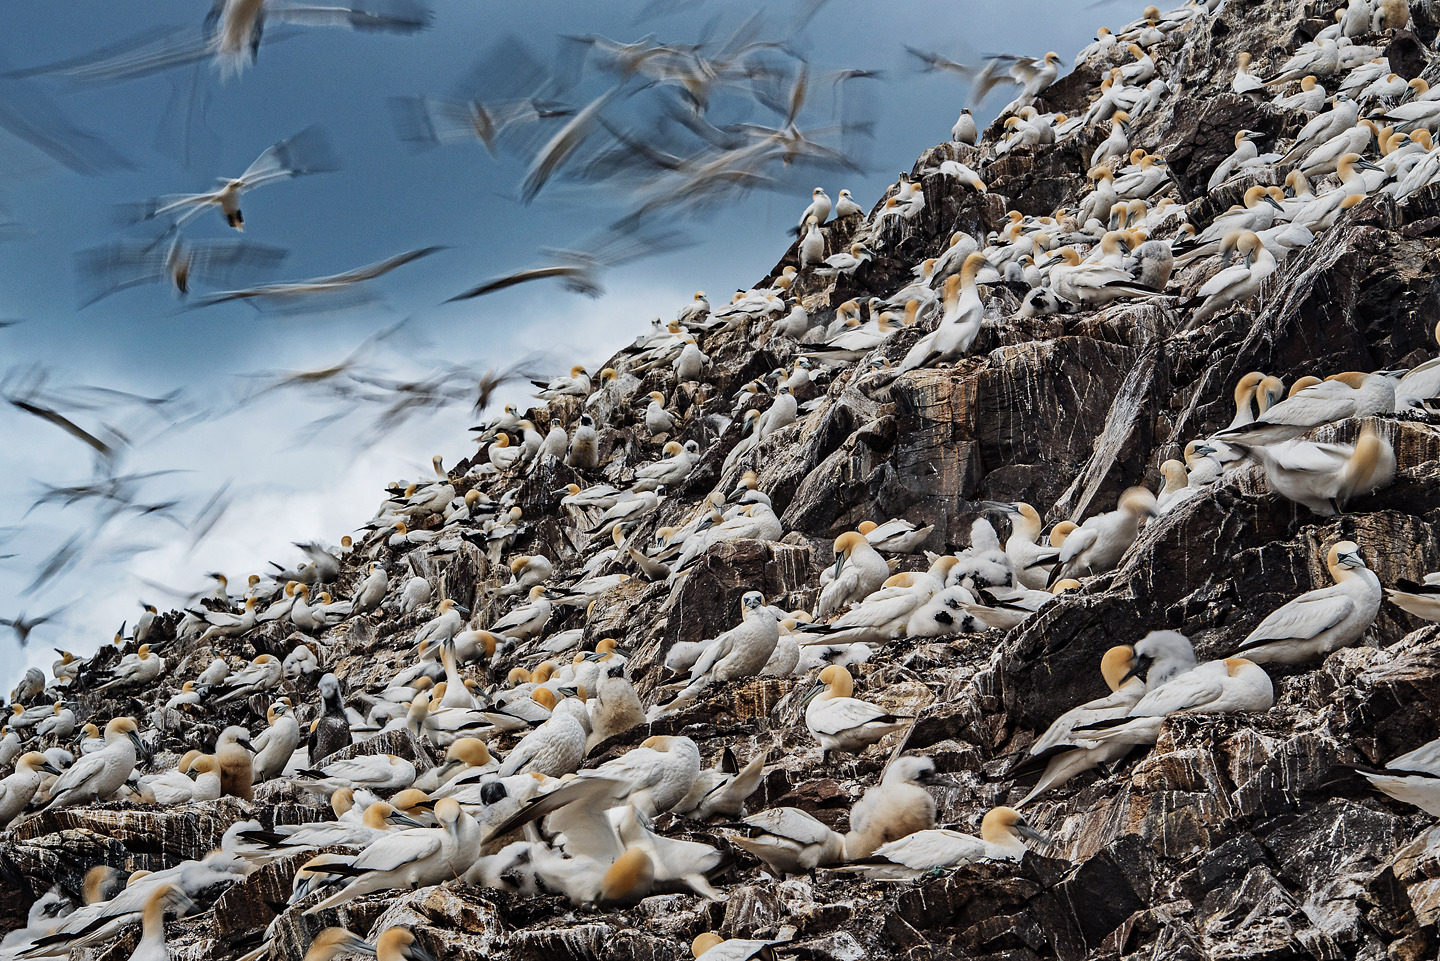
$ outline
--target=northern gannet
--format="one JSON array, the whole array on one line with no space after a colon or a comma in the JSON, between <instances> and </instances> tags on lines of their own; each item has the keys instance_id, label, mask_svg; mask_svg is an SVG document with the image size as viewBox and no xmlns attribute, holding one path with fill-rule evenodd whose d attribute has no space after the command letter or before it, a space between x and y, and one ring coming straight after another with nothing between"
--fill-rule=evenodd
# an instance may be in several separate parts
<instances>
[{"instance_id":1,"label":"northern gannet","mask_svg":"<svg viewBox=\"0 0 1440 961\"><path fill-rule=\"evenodd\" d=\"M104 730L104 748L80 758L57 779L50 789L50 800L46 810L99 801L108 799L123 786L135 767L137 752L143 748L135 721L127 716L110 719Z\"/></svg>"},{"instance_id":2,"label":"northern gannet","mask_svg":"<svg viewBox=\"0 0 1440 961\"><path fill-rule=\"evenodd\" d=\"M1356 771L1368 780L1373 787L1395 799L1418 807L1430 816L1440 816L1440 751L1440 741L1431 741L1418 748L1392 760L1381 771L1356 765Z\"/></svg>"},{"instance_id":3,"label":"northern gannet","mask_svg":"<svg viewBox=\"0 0 1440 961\"><path fill-rule=\"evenodd\" d=\"M1061 749L1071 742L1073 729L1097 721L1126 716L1146 692L1146 680L1135 672L1135 647L1123 645L1108 649L1101 661L1101 672L1112 694L1085 703L1062 714L1030 747L1030 753L1035 759L1047 758L1046 765L1039 780L1018 804L1021 808L1039 794L1054 787L1061 786L1078 773L1120 759L1131 750L1131 745L1074 746L1067 750Z\"/></svg>"},{"instance_id":4,"label":"northern gannet","mask_svg":"<svg viewBox=\"0 0 1440 961\"><path fill-rule=\"evenodd\" d=\"M936 871L951 870L981 860L1020 860L1026 851L1024 839L1046 846L1050 843L1048 838L1032 828L1018 811L1007 807L997 807L988 812L982 820L981 839L946 829L925 830L884 845L871 857L860 863L845 866L839 869L864 875L874 879L914 879Z\"/></svg>"},{"instance_id":5,"label":"northern gannet","mask_svg":"<svg viewBox=\"0 0 1440 961\"><path fill-rule=\"evenodd\" d=\"M933 530L933 525L918 527L911 522L903 519L893 519L880 524L870 521L862 522L857 529L874 549L885 553L900 554L914 554L926 541Z\"/></svg>"},{"instance_id":6,"label":"northern gannet","mask_svg":"<svg viewBox=\"0 0 1440 961\"><path fill-rule=\"evenodd\" d=\"M830 572L831 580L824 586L816 603L815 618L823 619L875 592L890 575L888 564L875 549L863 533L848 532L839 536L834 543L835 564Z\"/></svg>"},{"instance_id":7,"label":"northern gannet","mask_svg":"<svg viewBox=\"0 0 1440 961\"><path fill-rule=\"evenodd\" d=\"M1155 513L1155 497L1147 488L1133 487L1121 493L1115 511L1093 516L1066 537L1050 577L1051 582L1062 577L1102 573L1114 568L1135 539L1142 521Z\"/></svg>"},{"instance_id":8,"label":"northern gannet","mask_svg":"<svg viewBox=\"0 0 1440 961\"><path fill-rule=\"evenodd\" d=\"M1327 551L1327 567L1336 584L1303 594L1270 614L1250 633L1240 647L1240 654L1258 663L1296 664L1320 657L1356 642L1372 624L1378 612L1383 593L1379 580L1365 564L1356 543L1342 540Z\"/></svg>"},{"instance_id":9,"label":"northern gannet","mask_svg":"<svg viewBox=\"0 0 1440 961\"><path fill-rule=\"evenodd\" d=\"M1226 181L1240 171L1246 163L1259 157L1256 142L1265 135L1261 132L1242 129L1236 133L1233 141L1235 150L1216 167L1207 185L1208 191L1214 191ZM1248 54L1240 55L1248 60Z\"/></svg>"},{"instance_id":10,"label":"northern gannet","mask_svg":"<svg viewBox=\"0 0 1440 961\"><path fill-rule=\"evenodd\" d=\"M5 830L14 819L25 810L34 796L45 773L59 776L62 772L50 764L44 754L32 751L20 756L12 773L0 781L0 831Z\"/></svg>"},{"instance_id":11,"label":"northern gannet","mask_svg":"<svg viewBox=\"0 0 1440 961\"><path fill-rule=\"evenodd\" d=\"M1389 372L1372 373L1346 372L1296 391L1284 400L1260 414L1252 423L1220 431L1214 436L1218 439L1253 444L1271 444L1297 437L1318 426L1349 418L1393 413L1396 407L1395 376Z\"/></svg>"},{"instance_id":12,"label":"northern gannet","mask_svg":"<svg viewBox=\"0 0 1440 961\"><path fill-rule=\"evenodd\" d=\"M592 381L585 367L577 365L570 369L568 376L558 376L545 382L531 381L533 385L542 389L535 396L546 400L566 396L588 397L592 388Z\"/></svg>"},{"instance_id":13,"label":"northern gannet","mask_svg":"<svg viewBox=\"0 0 1440 961\"><path fill-rule=\"evenodd\" d=\"M1249 72L1249 68L1252 57L1249 52L1241 51L1237 56L1237 67L1235 75L1231 82L1231 90L1238 96L1257 99L1264 94L1265 86L1261 80ZM1215 189L1213 180L1209 189Z\"/></svg>"},{"instance_id":14,"label":"northern gannet","mask_svg":"<svg viewBox=\"0 0 1440 961\"><path fill-rule=\"evenodd\" d=\"M111 671L111 680L99 686L96 690L105 691L121 687L148 685L163 674L166 669L166 660L158 654L153 653L149 644L141 644L135 654L126 656ZM251 621L253 625L253 602L250 602Z\"/></svg>"},{"instance_id":15,"label":"northern gannet","mask_svg":"<svg viewBox=\"0 0 1440 961\"><path fill-rule=\"evenodd\" d=\"M177 885L167 883L156 886L149 895L142 911L142 932L138 943L130 957L130 961L170 961L171 955L165 940L164 916L168 910L173 910L180 917L195 907L194 903Z\"/></svg>"},{"instance_id":16,"label":"northern gannet","mask_svg":"<svg viewBox=\"0 0 1440 961\"><path fill-rule=\"evenodd\" d=\"M217 704L224 703L271 689L280 683L283 673L283 663L279 658L268 654L261 654L246 667L227 676L220 684L228 691L216 699Z\"/></svg>"},{"instance_id":17,"label":"northern gannet","mask_svg":"<svg viewBox=\"0 0 1440 961\"><path fill-rule=\"evenodd\" d=\"M877 706L853 697L853 681L847 669L832 664L820 672L817 684L806 697L805 725L813 738L820 744L827 758L831 751L859 753L886 736L907 728L913 719L894 715Z\"/></svg>"},{"instance_id":18,"label":"northern gannet","mask_svg":"<svg viewBox=\"0 0 1440 961\"><path fill-rule=\"evenodd\" d=\"M1240 442L1231 443L1263 465L1269 487L1287 499L1303 505L1318 515L1331 516L1340 512L1352 498L1389 485L1395 477L1396 459L1392 446L1368 425L1354 444L1322 443L1294 440L1271 445L1249 446Z\"/></svg>"},{"instance_id":19,"label":"northern gannet","mask_svg":"<svg viewBox=\"0 0 1440 961\"><path fill-rule=\"evenodd\" d=\"M729 840L762 861L777 876L810 874L817 866L833 865L845 859L845 838L801 809L790 807L766 809L746 817L733 827L749 829L756 833L749 835L728 835Z\"/></svg>"},{"instance_id":20,"label":"northern gannet","mask_svg":"<svg viewBox=\"0 0 1440 961\"><path fill-rule=\"evenodd\" d=\"M966 257L959 276L946 279L944 293L944 311L936 330L922 337L908 352L895 370L897 375L921 367L953 362L966 353L978 334L984 317L984 305L980 298L976 282L980 270L990 264L983 254L973 253Z\"/></svg>"},{"instance_id":21,"label":"northern gannet","mask_svg":"<svg viewBox=\"0 0 1440 961\"><path fill-rule=\"evenodd\" d=\"M328 795L342 788L387 793L397 791L412 785L417 777L414 763L394 755L361 755L328 763L323 768L298 771L295 783L303 788Z\"/></svg>"},{"instance_id":22,"label":"northern gannet","mask_svg":"<svg viewBox=\"0 0 1440 961\"><path fill-rule=\"evenodd\" d=\"M1222 270L1205 283L1193 298L1181 306L1195 309L1186 326L1187 330L1200 326L1224 309L1258 295L1265 279L1275 272L1278 266L1274 257L1253 231L1244 231L1234 238L1233 248L1242 259L1242 263Z\"/></svg>"},{"instance_id":23,"label":"northern gannet","mask_svg":"<svg viewBox=\"0 0 1440 961\"><path fill-rule=\"evenodd\" d=\"M1102 743L1155 744L1167 715L1178 713L1224 713L1268 710L1274 703L1273 683L1262 667L1244 657L1233 657L1204 663L1160 686L1149 690L1124 718L1093 722L1074 731L1074 736Z\"/></svg>"},{"instance_id":24,"label":"northern gannet","mask_svg":"<svg viewBox=\"0 0 1440 961\"><path fill-rule=\"evenodd\" d=\"M275 701L267 711L268 727L253 740L254 755L252 764L254 780L263 782L280 776L301 742L299 724L290 706L283 701Z\"/></svg>"},{"instance_id":25,"label":"northern gannet","mask_svg":"<svg viewBox=\"0 0 1440 961\"><path fill-rule=\"evenodd\" d=\"M690 792L670 809L674 813L702 821L717 813L733 817L743 817L745 813L745 801L759 787L764 770L765 756L762 751L741 769L732 752L728 747L721 751L716 765L699 773Z\"/></svg>"},{"instance_id":26,"label":"northern gannet","mask_svg":"<svg viewBox=\"0 0 1440 961\"><path fill-rule=\"evenodd\" d=\"M655 463L643 465L635 470L630 485L630 492L638 494L650 493L650 499L639 497L615 504L601 519L602 526L608 521L625 520L636 517L658 505L657 492L669 487L677 486L687 478L700 457L699 445L693 438L682 444L675 441L668 442L663 449L666 458Z\"/></svg>"},{"instance_id":27,"label":"northern gannet","mask_svg":"<svg viewBox=\"0 0 1440 961\"><path fill-rule=\"evenodd\" d=\"M1396 588L1385 588L1385 596L1394 604L1409 613L1428 621L1440 621L1440 574L1433 573L1424 575L1422 584L1404 579L1398 579Z\"/></svg>"},{"instance_id":28,"label":"northern gannet","mask_svg":"<svg viewBox=\"0 0 1440 961\"><path fill-rule=\"evenodd\" d=\"M797 233L803 232L810 219L814 218L817 225L824 225L832 210L832 203L830 198L822 187L816 187L812 192L812 201L805 209L798 220Z\"/></svg>"},{"instance_id":29,"label":"northern gannet","mask_svg":"<svg viewBox=\"0 0 1440 961\"><path fill-rule=\"evenodd\" d=\"M435 803L434 813L438 826L434 828L416 828L384 835L361 852L345 872L353 881L341 890L319 902L304 913L310 914L345 903L357 897L374 891L425 886L464 874L480 855L481 829L453 798L443 798Z\"/></svg>"}]
</instances>

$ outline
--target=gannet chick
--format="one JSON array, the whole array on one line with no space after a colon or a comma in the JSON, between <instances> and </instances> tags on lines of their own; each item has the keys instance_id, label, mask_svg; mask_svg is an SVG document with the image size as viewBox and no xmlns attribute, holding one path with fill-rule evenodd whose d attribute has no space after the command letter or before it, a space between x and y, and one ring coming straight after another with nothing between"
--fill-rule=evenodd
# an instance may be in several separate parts
<instances>
[{"instance_id":1,"label":"gannet chick","mask_svg":"<svg viewBox=\"0 0 1440 961\"><path fill-rule=\"evenodd\" d=\"M848 532L839 536L834 542L835 563L830 573L832 578L824 587L816 604L815 618L823 619L875 592L890 575L888 564L862 533Z\"/></svg>"},{"instance_id":2,"label":"gannet chick","mask_svg":"<svg viewBox=\"0 0 1440 961\"><path fill-rule=\"evenodd\" d=\"M643 706L631 682L625 678L623 665L617 665L608 669L595 688L594 695L586 702L591 728L591 732L587 741L587 750L612 737L645 723L645 714Z\"/></svg>"},{"instance_id":3,"label":"gannet chick","mask_svg":"<svg viewBox=\"0 0 1440 961\"><path fill-rule=\"evenodd\" d=\"M744 818L742 823L730 826L756 831L752 836L727 835L730 841L755 856L778 876L808 874L817 867L835 864L845 859L845 838L802 810L790 806L764 810Z\"/></svg>"},{"instance_id":4,"label":"gannet chick","mask_svg":"<svg viewBox=\"0 0 1440 961\"><path fill-rule=\"evenodd\" d=\"M573 435L569 440L569 445L565 460L566 465L577 470L593 470L599 466L598 435L594 418L588 413L582 413Z\"/></svg>"},{"instance_id":5,"label":"gannet chick","mask_svg":"<svg viewBox=\"0 0 1440 961\"><path fill-rule=\"evenodd\" d=\"M229 726L222 731L216 742L214 755L220 768L221 789L224 794L248 801L253 799L253 787L254 771L252 761L254 750L247 730L240 726Z\"/></svg>"},{"instance_id":6,"label":"gannet chick","mask_svg":"<svg viewBox=\"0 0 1440 961\"><path fill-rule=\"evenodd\" d=\"M998 807L988 812L982 820L981 838L943 829L921 831L883 846L863 863L844 866L838 870L863 874L873 879L914 879L938 870L951 870L980 860L1020 860L1026 851L1024 838L1044 846L1050 843L1048 838L1031 828L1020 813L1012 808Z\"/></svg>"},{"instance_id":7,"label":"gannet chick","mask_svg":"<svg viewBox=\"0 0 1440 961\"><path fill-rule=\"evenodd\" d=\"M1155 514L1155 497L1147 488L1133 487L1121 493L1115 511L1093 516L1066 537L1050 580L1081 575L1103 573L1113 569L1136 538L1142 519Z\"/></svg>"},{"instance_id":8,"label":"gannet chick","mask_svg":"<svg viewBox=\"0 0 1440 961\"><path fill-rule=\"evenodd\" d=\"M1340 541L1327 552L1327 567L1336 584L1303 594L1270 614L1247 636L1238 653L1257 663L1296 664L1322 657L1356 642L1375 620L1383 594L1378 577L1365 565L1357 544L1351 541Z\"/></svg>"},{"instance_id":9,"label":"gannet chick","mask_svg":"<svg viewBox=\"0 0 1440 961\"><path fill-rule=\"evenodd\" d=\"M46 810L108 799L123 786L135 767L137 753L143 746L134 720L125 716L109 720L104 731L104 748L81 757L62 774L50 788L50 801Z\"/></svg>"},{"instance_id":10,"label":"gannet chick","mask_svg":"<svg viewBox=\"0 0 1440 961\"><path fill-rule=\"evenodd\" d=\"M933 760L927 757L902 757L891 764L880 784L868 790L850 812L851 831L845 837L846 858L851 860L868 856L883 844L935 827L936 803L924 787L949 783L937 774Z\"/></svg>"},{"instance_id":11,"label":"gannet chick","mask_svg":"<svg viewBox=\"0 0 1440 961\"><path fill-rule=\"evenodd\" d=\"M342 698L339 680L333 673L328 673L319 680L318 688L321 698L321 713L311 729L308 744L308 759L312 767L320 764L326 758L352 743L349 721Z\"/></svg>"},{"instance_id":12,"label":"gannet chick","mask_svg":"<svg viewBox=\"0 0 1440 961\"><path fill-rule=\"evenodd\" d=\"M1158 738L1166 716L1175 713L1225 713L1269 710L1274 700L1273 685L1267 673L1257 664L1240 656L1205 663L1146 693L1125 718L1094 722L1076 730L1074 735L1096 743L1117 742L1140 745L1153 745Z\"/></svg>"},{"instance_id":13,"label":"gannet chick","mask_svg":"<svg viewBox=\"0 0 1440 961\"><path fill-rule=\"evenodd\" d=\"M807 695L805 721L807 729L820 744L826 756L832 751L860 753L889 734L905 729L913 718L896 716L875 705L852 697L853 681L848 671L837 665L831 665L820 671L817 686Z\"/></svg>"}]
</instances>

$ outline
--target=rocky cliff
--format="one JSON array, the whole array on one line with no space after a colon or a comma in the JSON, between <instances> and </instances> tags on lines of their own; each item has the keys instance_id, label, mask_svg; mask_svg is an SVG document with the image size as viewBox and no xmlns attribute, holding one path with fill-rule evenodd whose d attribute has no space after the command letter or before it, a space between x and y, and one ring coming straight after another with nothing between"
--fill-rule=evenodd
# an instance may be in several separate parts
<instances>
[{"instance_id":1,"label":"rocky cliff","mask_svg":"<svg viewBox=\"0 0 1440 961\"><path fill-rule=\"evenodd\" d=\"M1015 862L981 863L908 882L873 882L830 871L777 882L714 825L662 815L657 831L716 845L726 861L710 878L727 900L661 893L626 909L577 909L561 896L526 897L458 882L365 898L315 917L287 907L294 857L221 889L167 929L174 958L237 958L282 914L271 957L298 959L318 928L337 922L360 934L406 923L439 958L659 960L686 956L696 933L792 940L782 951L811 959L1432 958L1439 947L1440 867L1427 815L1377 793L1347 765L1378 765L1435 737L1440 706L1440 634L1388 603L1360 643L1304 668L1270 667L1277 699L1269 712L1168 718L1157 745L1032 801L1025 817L1053 842ZM867 520L905 519L934 528L923 547L937 554L967 548L975 518L1007 524L986 502L1027 501L1049 522L1110 510L1125 487L1160 487L1159 465L1230 422L1234 383L1254 369L1286 377L1410 367L1431 357L1440 307L1440 189L1428 187L1402 204L1380 195L1359 202L1267 279L1260 297L1189 331L1187 300L1218 264L1204 259L1173 277L1167 295L1024 319L1021 284L984 286L986 321L966 358L876 387L865 361L823 367L808 411L725 470L745 418L733 409L741 386L791 364L805 348L775 332L776 316L696 332L711 361L701 392L678 387L669 365L640 370L634 351L616 353L597 399L561 398L528 412L536 425L597 415L601 469L482 473L483 453L449 471L457 491L511 498L523 517L509 555L545 555L562 583L609 541L608 530L586 535L600 514L559 504L565 484L625 483L669 439L699 443L700 463L628 536L634 545L693 518L712 489L729 493L752 468L786 530L779 542L740 540L712 548L677 586L636 576L599 595L593 608L559 608L545 633L583 628L583 649L612 636L629 648L628 673L647 706L661 700L667 650L732 628L747 590L784 609L810 609L835 536ZM591 767L658 733L688 734L711 765L727 749L742 763L765 754L768 766L748 810L792 805L843 831L849 807L899 752L928 754L956 783L934 790L941 824L974 833L984 812L1027 791L1010 772L1054 717L1106 690L1096 666L1105 650L1165 627L1191 637L1201 660L1228 655L1264 616L1299 593L1329 584L1323 549L1341 537L1355 541L1384 585L1440 569L1440 433L1420 415L1372 418L1399 458L1395 483L1325 519L1270 492L1258 467L1244 468L1146 525L1115 571L1093 577L1014 629L895 640L852 668L858 695L916 722L859 757L825 764L799 706L814 677L756 677L712 686L691 707L595 746ZM1232 94L1235 55L1248 50L1263 77L1332 20L1329 4L1231 2L1175 27L1148 49L1171 91L1134 121L1129 142L1168 158L1174 212L1155 237L1187 222L1202 228L1255 183L1279 183L1285 169L1267 168L1204 189L1239 128L1262 131L1282 148L1307 117ZM959 229L982 239L1007 227L1009 210L1035 218L1078 207L1090 189L1085 163L1109 126L1094 123L1069 142L995 154L999 123L975 147L947 142L925 153L909 173L926 198L914 219L849 217L825 227L826 254L844 251L861 230L877 255L847 278L800 270L788 293L820 325L846 300L890 296ZM72 896L93 864L148 871L205 856L232 822L253 816L267 826L325 816L287 781L260 786L254 804L230 798L165 809L120 800L24 817L0 838L0 927L19 928L32 901L56 885ZM357 615L311 639L275 625L211 644L176 635L179 614L162 616L151 639L170 667L155 687L117 698L96 689L125 650L105 647L64 695L86 717L149 716L215 655L284 657L305 640L351 692L376 691L413 660L411 638L434 611ZM516 603L496 592L511 572L466 541L449 555L366 543L347 556L334 593L348 597L374 555L400 579L419 574L485 627ZM226 724L263 727L267 695L155 720L155 771L191 746L208 747ZM1409 29L1366 37L1404 78L1420 73L1435 29L1418 6ZM1085 63L1038 95L1039 110L1083 115L1109 63ZM643 425L643 397L654 390L685 415L674 435L653 439ZM467 671L486 685L547 656L523 644ZM442 753L406 734L348 749L397 753L428 769ZM133 925L87 950L96 959L125 959L139 938ZM284 685L304 723L316 714L315 674ZM982 170L985 193L931 170L949 158ZM900 331L867 360L899 360L924 330ZM1329 430L1352 439L1362 426L1351 420ZM793 247L774 268L800 266ZM635 570L615 561L597 573Z\"/></svg>"}]
</instances>

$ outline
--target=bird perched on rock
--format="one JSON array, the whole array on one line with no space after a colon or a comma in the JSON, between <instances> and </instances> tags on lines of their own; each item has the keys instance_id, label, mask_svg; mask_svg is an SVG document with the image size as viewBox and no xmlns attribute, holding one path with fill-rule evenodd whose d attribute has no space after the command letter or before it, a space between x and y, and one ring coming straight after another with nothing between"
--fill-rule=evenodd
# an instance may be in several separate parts
<instances>
[{"instance_id":1,"label":"bird perched on rock","mask_svg":"<svg viewBox=\"0 0 1440 961\"><path fill-rule=\"evenodd\" d=\"M1326 554L1327 569L1336 583L1301 595L1270 614L1249 634L1239 648L1239 655L1258 663L1296 664L1322 657L1338 649L1355 643L1375 620L1384 592L1377 577L1366 565L1355 541L1339 541Z\"/></svg>"}]
</instances>

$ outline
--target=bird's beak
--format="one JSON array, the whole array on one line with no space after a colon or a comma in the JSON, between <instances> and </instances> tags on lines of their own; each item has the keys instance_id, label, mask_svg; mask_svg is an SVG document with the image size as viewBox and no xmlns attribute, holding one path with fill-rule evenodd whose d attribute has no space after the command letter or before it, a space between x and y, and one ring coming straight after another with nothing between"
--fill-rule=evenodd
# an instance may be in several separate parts
<instances>
[{"instance_id":1,"label":"bird's beak","mask_svg":"<svg viewBox=\"0 0 1440 961\"><path fill-rule=\"evenodd\" d=\"M245 749L245 750L253 755L256 751L248 738L240 739L235 742Z\"/></svg>"},{"instance_id":2,"label":"bird's beak","mask_svg":"<svg viewBox=\"0 0 1440 961\"><path fill-rule=\"evenodd\" d=\"M405 951L406 957L411 961L438 961L437 957L412 942Z\"/></svg>"},{"instance_id":3,"label":"bird's beak","mask_svg":"<svg viewBox=\"0 0 1440 961\"><path fill-rule=\"evenodd\" d=\"M47 760L40 766L39 770L58 776L62 774L62 771L56 767Z\"/></svg>"},{"instance_id":4,"label":"bird's beak","mask_svg":"<svg viewBox=\"0 0 1440 961\"><path fill-rule=\"evenodd\" d=\"M396 811L387 816L386 820L393 824L419 828L425 825L406 815L400 812Z\"/></svg>"},{"instance_id":5,"label":"bird's beak","mask_svg":"<svg viewBox=\"0 0 1440 961\"><path fill-rule=\"evenodd\" d=\"M1272 197L1267 194L1264 199L1264 200L1277 210L1283 210L1283 207Z\"/></svg>"},{"instance_id":6,"label":"bird's beak","mask_svg":"<svg viewBox=\"0 0 1440 961\"><path fill-rule=\"evenodd\" d=\"M1133 659L1131 668L1121 679L1122 684L1132 678L1139 678L1144 679L1153 663L1153 658L1147 655L1141 655Z\"/></svg>"},{"instance_id":7,"label":"bird's beak","mask_svg":"<svg viewBox=\"0 0 1440 961\"><path fill-rule=\"evenodd\" d=\"M1355 164L1355 166L1368 170L1379 171L1384 171L1381 167L1368 160L1362 158L1362 159Z\"/></svg>"},{"instance_id":8,"label":"bird's beak","mask_svg":"<svg viewBox=\"0 0 1440 961\"><path fill-rule=\"evenodd\" d=\"M838 554L832 573L832 577L838 577L846 562L847 556L844 552Z\"/></svg>"},{"instance_id":9,"label":"bird's beak","mask_svg":"<svg viewBox=\"0 0 1440 961\"><path fill-rule=\"evenodd\" d=\"M1262 132L1258 131L1247 131L1245 134L1245 139L1255 141L1262 139L1266 135Z\"/></svg>"},{"instance_id":10,"label":"bird's beak","mask_svg":"<svg viewBox=\"0 0 1440 961\"><path fill-rule=\"evenodd\" d=\"M454 605L453 609L461 613L462 616L468 617L471 612L468 608L463 607L459 605ZM453 644L453 638L452 641Z\"/></svg>"},{"instance_id":11,"label":"bird's beak","mask_svg":"<svg viewBox=\"0 0 1440 961\"><path fill-rule=\"evenodd\" d=\"M131 731L126 733L127 735L137 749L143 753L148 753L145 748L145 746L137 731Z\"/></svg>"},{"instance_id":12,"label":"bird's beak","mask_svg":"<svg viewBox=\"0 0 1440 961\"><path fill-rule=\"evenodd\" d=\"M1020 820L1015 826L1016 833L1022 837L1043 846L1049 846L1052 842L1048 837L1031 827L1024 820Z\"/></svg>"},{"instance_id":13,"label":"bird's beak","mask_svg":"<svg viewBox=\"0 0 1440 961\"><path fill-rule=\"evenodd\" d=\"M808 692L801 702L802 707L806 705L824 690L826 690L826 685L823 683L818 683Z\"/></svg>"},{"instance_id":14,"label":"bird's beak","mask_svg":"<svg viewBox=\"0 0 1440 961\"><path fill-rule=\"evenodd\" d=\"M443 776L462 763L459 759L450 759L440 766L438 772L439 776Z\"/></svg>"}]
</instances>

